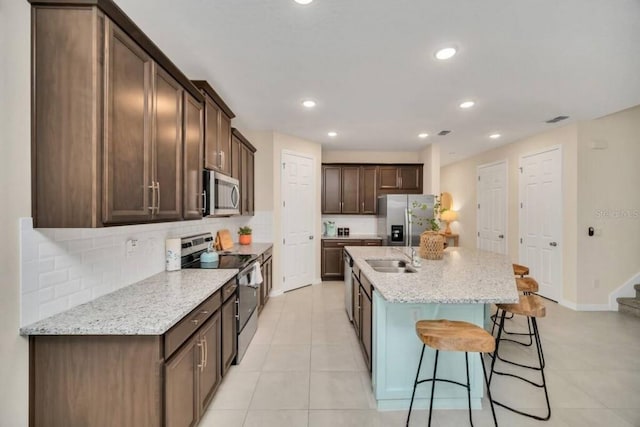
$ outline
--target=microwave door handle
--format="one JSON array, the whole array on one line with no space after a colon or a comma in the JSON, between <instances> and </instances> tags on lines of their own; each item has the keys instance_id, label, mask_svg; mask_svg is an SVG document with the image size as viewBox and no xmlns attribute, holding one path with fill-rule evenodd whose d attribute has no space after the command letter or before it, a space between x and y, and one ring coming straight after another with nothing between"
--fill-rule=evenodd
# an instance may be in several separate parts
<instances>
[{"instance_id":1,"label":"microwave door handle","mask_svg":"<svg viewBox=\"0 0 640 427\"><path fill-rule=\"evenodd\" d=\"M239 192L238 187L237 185L233 185L231 192L231 200L233 208L238 208L239 200Z\"/></svg>"}]
</instances>

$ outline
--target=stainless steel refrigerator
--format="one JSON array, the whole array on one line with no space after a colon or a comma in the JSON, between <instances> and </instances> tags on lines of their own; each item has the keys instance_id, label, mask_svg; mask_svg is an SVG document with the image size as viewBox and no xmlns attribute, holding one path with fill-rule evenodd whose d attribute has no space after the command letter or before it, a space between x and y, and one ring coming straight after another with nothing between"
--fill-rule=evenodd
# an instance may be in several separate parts
<instances>
[{"instance_id":1,"label":"stainless steel refrigerator","mask_svg":"<svg viewBox=\"0 0 640 427\"><path fill-rule=\"evenodd\" d=\"M430 224L429 220L434 218L434 214L433 209L435 201L435 196L431 195L399 194L379 196L377 200L377 235L383 239L383 245L390 246L419 246L421 233L430 228Z\"/></svg>"}]
</instances>

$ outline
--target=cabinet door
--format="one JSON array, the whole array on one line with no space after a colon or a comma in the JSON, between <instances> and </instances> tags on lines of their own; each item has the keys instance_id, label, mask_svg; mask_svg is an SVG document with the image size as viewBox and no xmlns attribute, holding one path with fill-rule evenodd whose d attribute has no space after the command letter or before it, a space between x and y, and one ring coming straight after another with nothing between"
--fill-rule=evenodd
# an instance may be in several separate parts
<instances>
[{"instance_id":1,"label":"cabinet door","mask_svg":"<svg viewBox=\"0 0 640 427\"><path fill-rule=\"evenodd\" d=\"M223 305L221 310L222 336L221 348L222 360L221 375L224 376L232 364L237 352L237 334L236 311L237 307L235 293L234 296L229 297Z\"/></svg>"},{"instance_id":2,"label":"cabinet door","mask_svg":"<svg viewBox=\"0 0 640 427\"><path fill-rule=\"evenodd\" d=\"M231 176L236 179L240 180L241 176L241 149L242 145L240 141L234 136L232 136L231 143Z\"/></svg>"},{"instance_id":3,"label":"cabinet door","mask_svg":"<svg viewBox=\"0 0 640 427\"><path fill-rule=\"evenodd\" d=\"M184 110L184 139L183 162L184 173L183 176L183 215L185 219L197 219L202 218L203 210L202 181L203 155L203 137L202 114L202 106L196 99L185 93Z\"/></svg>"},{"instance_id":4,"label":"cabinet door","mask_svg":"<svg viewBox=\"0 0 640 427\"><path fill-rule=\"evenodd\" d=\"M398 167L394 166L379 166L379 185L378 189L385 190L399 189L398 180Z\"/></svg>"},{"instance_id":5,"label":"cabinet door","mask_svg":"<svg viewBox=\"0 0 640 427\"><path fill-rule=\"evenodd\" d=\"M323 247L322 254L322 280L338 280L342 278L344 273L343 249L340 247Z\"/></svg>"},{"instance_id":6,"label":"cabinet door","mask_svg":"<svg viewBox=\"0 0 640 427\"><path fill-rule=\"evenodd\" d=\"M199 414L203 414L211 400L221 381L221 313L217 312L200 328L199 336L204 346L204 363L201 369L199 379L199 397L198 401L199 407Z\"/></svg>"},{"instance_id":7,"label":"cabinet door","mask_svg":"<svg viewBox=\"0 0 640 427\"><path fill-rule=\"evenodd\" d=\"M241 199L240 208L240 212L243 216L248 213L249 204L248 199L249 168L249 158L250 150L243 145L241 147L241 166L240 170L241 174L240 183L240 195Z\"/></svg>"},{"instance_id":8,"label":"cabinet door","mask_svg":"<svg viewBox=\"0 0 640 427\"><path fill-rule=\"evenodd\" d=\"M341 188L341 166L322 166L322 214L337 214L342 213L341 206L342 199Z\"/></svg>"},{"instance_id":9,"label":"cabinet door","mask_svg":"<svg viewBox=\"0 0 640 427\"><path fill-rule=\"evenodd\" d=\"M342 200L341 213L346 214L360 214L360 192L361 188L360 181L360 167L343 166L341 173L341 188Z\"/></svg>"},{"instance_id":10,"label":"cabinet door","mask_svg":"<svg viewBox=\"0 0 640 427\"><path fill-rule=\"evenodd\" d=\"M205 168L213 170L220 170L220 166L219 145L218 141L219 135L221 110L219 108L209 97L205 96L205 132L204 155L204 160Z\"/></svg>"},{"instance_id":11,"label":"cabinet door","mask_svg":"<svg viewBox=\"0 0 640 427\"><path fill-rule=\"evenodd\" d=\"M152 191L152 159L150 111L151 103L151 76L152 60L141 48L113 24L107 21L108 33L106 56L107 61L105 87L106 109L104 123L103 221L107 224L148 221L151 217L153 208Z\"/></svg>"},{"instance_id":12,"label":"cabinet door","mask_svg":"<svg viewBox=\"0 0 640 427\"><path fill-rule=\"evenodd\" d=\"M422 184L421 167L418 165L411 165L409 166L402 166L398 168L399 184L399 189L408 191L415 192L422 189Z\"/></svg>"},{"instance_id":13,"label":"cabinet door","mask_svg":"<svg viewBox=\"0 0 640 427\"><path fill-rule=\"evenodd\" d=\"M197 365L201 362L202 344L198 335L185 343L182 348L169 359L165 366L165 427L190 427L196 425L198 418L198 401L197 397L198 389L197 375L200 369Z\"/></svg>"},{"instance_id":14,"label":"cabinet door","mask_svg":"<svg viewBox=\"0 0 640 427\"><path fill-rule=\"evenodd\" d=\"M220 171L229 175L231 174L231 120L224 112L220 111L219 132L218 146L219 154Z\"/></svg>"},{"instance_id":15,"label":"cabinet door","mask_svg":"<svg viewBox=\"0 0 640 427\"><path fill-rule=\"evenodd\" d=\"M360 300L360 284L358 278L354 275L352 275L352 310L353 322L357 337L360 336Z\"/></svg>"},{"instance_id":16,"label":"cabinet door","mask_svg":"<svg viewBox=\"0 0 640 427\"><path fill-rule=\"evenodd\" d=\"M361 199L360 214L377 214L377 176L378 174L376 166L363 166L361 169L361 173L360 177L361 181L361 190L360 197Z\"/></svg>"},{"instance_id":17,"label":"cabinet door","mask_svg":"<svg viewBox=\"0 0 640 427\"><path fill-rule=\"evenodd\" d=\"M272 258L269 258L265 263L265 273L264 278L267 283L266 296L267 301L268 299L272 289L273 280L272 275Z\"/></svg>"},{"instance_id":18,"label":"cabinet door","mask_svg":"<svg viewBox=\"0 0 640 427\"><path fill-rule=\"evenodd\" d=\"M250 215L254 215L255 211L255 203L254 199L255 195L254 188L255 183L254 180L255 173L254 172L255 162L255 158L254 153L248 150L247 175L247 191L247 210L246 214Z\"/></svg>"},{"instance_id":19,"label":"cabinet door","mask_svg":"<svg viewBox=\"0 0 640 427\"><path fill-rule=\"evenodd\" d=\"M261 311L265 303L265 298L267 285L265 280L264 279L266 273L265 264L263 263L260 268L261 270L261 274L263 278L263 282L259 285L259 298L258 307L259 311Z\"/></svg>"},{"instance_id":20,"label":"cabinet door","mask_svg":"<svg viewBox=\"0 0 640 427\"><path fill-rule=\"evenodd\" d=\"M182 128L183 118L182 111L183 89L168 73L158 66L154 64L154 99L153 132L152 136L154 151L154 173L156 184L156 203L158 208L153 218L166 220L171 219L180 219L182 210L182 161L183 139Z\"/></svg>"},{"instance_id":21,"label":"cabinet door","mask_svg":"<svg viewBox=\"0 0 640 427\"><path fill-rule=\"evenodd\" d=\"M360 337L366 364L371 371L371 357L372 335L372 302L361 286L360 291Z\"/></svg>"}]
</instances>

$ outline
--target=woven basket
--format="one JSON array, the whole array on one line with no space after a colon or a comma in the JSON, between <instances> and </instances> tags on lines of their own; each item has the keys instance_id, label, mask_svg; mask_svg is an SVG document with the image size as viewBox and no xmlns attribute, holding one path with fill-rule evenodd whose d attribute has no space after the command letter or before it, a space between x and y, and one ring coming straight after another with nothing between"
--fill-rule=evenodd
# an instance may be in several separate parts
<instances>
[{"instance_id":1,"label":"woven basket","mask_svg":"<svg viewBox=\"0 0 640 427\"><path fill-rule=\"evenodd\" d=\"M438 232L432 231L426 231L421 234L420 243L420 256L425 259L432 260L439 260L443 259L443 255L445 240L444 236L440 235Z\"/></svg>"}]
</instances>

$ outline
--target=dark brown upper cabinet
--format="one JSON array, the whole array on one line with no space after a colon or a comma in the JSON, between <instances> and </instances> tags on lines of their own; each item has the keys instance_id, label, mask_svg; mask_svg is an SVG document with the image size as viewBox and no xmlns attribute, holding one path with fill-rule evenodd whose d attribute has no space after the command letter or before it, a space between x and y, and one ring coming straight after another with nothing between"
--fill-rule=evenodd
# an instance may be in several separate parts
<instances>
[{"instance_id":1,"label":"dark brown upper cabinet","mask_svg":"<svg viewBox=\"0 0 640 427\"><path fill-rule=\"evenodd\" d=\"M202 185L203 151L203 105L190 95L185 94L184 107L184 122L183 171L183 213L184 219L202 219L204 204Z\"/></svg>"},{"instance_id":2,"label":"dark brown upper cabinet","mask_svg":"<svg viewBox=\"0 0 640 427\"><path fill-rule=\"evenodd\" d=\"M423 165L419 164L405 164L401 165L379 165L378 195L387 194L422 194L422 183Z\"/></svg>"},{"instance_id":3,"label":"dark brown upper cabinet","mask_svg":"<svg viewBox=\"0 0 640 427\"><path fill-rule=\"evenodd\" d=\"M241 196L240 211L241 215L254 215L255 211L255 155L256 149L236 128L232 128L231 157L231 164L232 176L240 180L240 198Z\"/></svg>"},{"instance_id":4,"label":"dark brown upper cabinet","mask_svg":"<svg viewBox=\"0 0 640 427\"><path fill-rule=\"evenodd\" d=\"M183 138L192 136L184 128L185 93L197 104L204 101L202 94L111 0L85 0L80 3L45 0L32 0L32 7L32 213L35 227L78 228L177 220L196 211L196 206L185 208L194 196L183 202L185 188L183 168L187 169L185 156L191 154L191 149L184 150Z\"/></svg>"},{"instance_id":5,"label":"dark brown upper cabinet","mask_svg":"<svg viewBox=\"0 0 640 427\"><path fill-rule=\"evenodd\" d=\"M224 174L231 175L232 171L231 164L231 119L236 116L217 93L206 81L200 80L193 80L194 85L200 89L205 98L205 106L204 111L205 122L204 157L204 167L211 170L215 170Z\"/></svg>"},{"instance_id":6,"label":"dark brown upper cabinet","mask_svg":"<svg viewBox=\"0 0 640 427\"><path fill-rule=\"evenodd\" d=\"M373 165L364 166L358 165L341 165L325 164L322 168L322 214L376 214L377 180L377 166Z\"/></svg>"}]
</instances>

